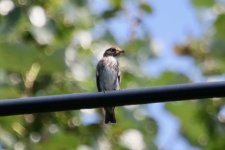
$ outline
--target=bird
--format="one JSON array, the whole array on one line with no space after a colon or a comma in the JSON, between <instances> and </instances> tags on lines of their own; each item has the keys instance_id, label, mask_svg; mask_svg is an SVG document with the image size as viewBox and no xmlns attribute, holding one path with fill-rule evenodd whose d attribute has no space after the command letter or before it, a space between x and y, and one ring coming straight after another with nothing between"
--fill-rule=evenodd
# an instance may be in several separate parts
<instances>
[{"instance_id":1,"label":"bird","mask_svg":"<svg viewBox=\"0 0 225 150\"><path fill-rule=\"evenodd\" d=\"M120 84L121 80L120 75L119 63L117 59L117 57L124 53L124 50L118 47L111 47L107 49L106 49L103 55L102 59L100 59L97 65L96 70L96 83L98 91L99 92L103 92L105 93L107 91L119 90L120 88ZM105 124L112 123L116 123L116 119L114 109L115 111L115 107L104 107L105 115Z\"/></svg>"}]
</instances>

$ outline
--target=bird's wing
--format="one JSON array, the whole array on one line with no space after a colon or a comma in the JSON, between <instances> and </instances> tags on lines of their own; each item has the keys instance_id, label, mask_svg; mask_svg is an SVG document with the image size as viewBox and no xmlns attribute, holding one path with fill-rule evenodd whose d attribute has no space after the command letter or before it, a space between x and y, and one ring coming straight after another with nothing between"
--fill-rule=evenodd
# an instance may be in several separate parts
<instances>
[{"instance_id":1,"label":"bird's wing","mask_svg":"<svg viewBox=\"0 0 225 150\"><path fill-rule=\"evenodd\" d=\"M120 73L119 64L117 60L117 64L115 69L117 73L118 84L116 89L119 90L120 88L121 78Z\"/></svg>"},{"instance_id":2,"label":"bird's wing","mask_svg":"<svg viewBox=\"0 0 225 150\"><path fill-rule=\"evenodd\" d=\"M119 70L118 76L118 80L119 84L121 83L121 79L120 72Z\"/></svg>"},{"instance_id":3,"label":"bird's wing","mask_svg":"<svg viewBox=\"0 0 225 150\"><path fill-rule=\"evenodd\" d=\"M99 77L100 73L100 69L103 65L103 61L101 60L100 60L97 65L96 70L96 83L98 91L101 92L102 90L100 86L100 81Z\"/></svg>"}]
</instances>

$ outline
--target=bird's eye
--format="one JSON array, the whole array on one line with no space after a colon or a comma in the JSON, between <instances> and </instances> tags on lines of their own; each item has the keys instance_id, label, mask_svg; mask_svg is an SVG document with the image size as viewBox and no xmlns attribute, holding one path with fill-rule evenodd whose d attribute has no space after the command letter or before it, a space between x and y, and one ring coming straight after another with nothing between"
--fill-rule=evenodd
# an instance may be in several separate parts
<instances>
[{"instance_id":1,"label":"bird's eye","mask_svg":"<svg viewBox=\"0 0 225 150\"><path fill-rule=\"evenodd\" d=\"M111 48L111 51L114 52L117 50L115 48Z\"/></svg>"}]
</instances>

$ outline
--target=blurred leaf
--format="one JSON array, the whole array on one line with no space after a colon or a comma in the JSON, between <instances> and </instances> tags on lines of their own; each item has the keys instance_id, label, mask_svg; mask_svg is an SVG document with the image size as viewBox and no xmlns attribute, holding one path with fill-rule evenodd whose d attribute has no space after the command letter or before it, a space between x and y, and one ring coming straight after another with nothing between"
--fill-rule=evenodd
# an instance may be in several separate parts
<instances>
[{"instance_id":1,"label":"blurred leaf","mask_svg":"<svg viewBox=\"0 0 225 150\"><path fill-rule=\"evenodd\" d=\"M15 87L7 86L2 87L1 85L0 90L0 99L1 99L5 98L4 99L8 98L6 99L11 98L17 98L21 96L21 95L20 91Z\"/></svg>"},{"instance_id":2,"label":"blurred leaf","mask_svg":"<svg viewBox=\"0 0 225 150\"><path fill-rule=\"evenodd\" d=\"M201 66L200 66L204 75L208 76L212 75L216 75L223 74L225 71L225 62L223 60L216 58L211 57L204 59L202 62Z\"/></svg>"},{"instance_id":3,"label":"blurred leaf","mask_svg":"<svg viewBox=\"0 0 225 150\"><path fill-rule=\"evenodd\" d=\"M191 38L184 44L175 44L174 50L177 55L186 56L190 56L196 59L196 61L197 61L201 62L207 55L209 51L209 48L208 48L206 43L204 43L204 40L194 39L196 38Z\"/></svg>"},{"instance_id":4,"label":"blurred leaf","mask_svg":"<svg viewBox=\"0 0 225 150\"><path fill-rule=\"evenodd\" d=\"M7 16L8 17L4 19L6 19L5 22L3 22L4 27L1 29L0 28L0 33L8 33L12 30L14 29L14 28L17 24L21 16L21 10L18 8L16 8L12 10Z\"/></svg>"},{"instance_id":5,"label":"blurred leaf","mask_svg":"<svg viewBox=\"0 0 225 150\"><path fill-rule=\"evenodd\" d=\"M15 133L14 128L13 130L13 125L16 123L20 123L23 119L22 120L22 116L6 116L4 117L0 117L0 121L1 127L3 127L9 131L9 132L14 133Z\"/></svg>"},{"instance_id":6,"label":"blurred leaf","mask_svg":"<svg viewBox=\"0 0 225 150\"><path fill-rule=\"evenodd\" d=\"M225 46L224 40L214 40L210 45L209 57L211 56L212 58L218 60L216 59L223 60L224 60L225 54L224 48Z\"/></svg>"},{"instance_id":7,"label":"blurred leaf","mask_svg":"<svg viewBox=\"0 0 225 150\"><path fill-rule=\"evenodd\" d=\"M102 15L103 18L108 19L112 18L112 17L116 16L116 13L120 10L117 8L112 8L112 9L105 11Z\"/></svg>"},{"instance_id":8,"label":"blurred leaf","mask_svg":"<svg viewBox=\"0 0 225 150\"><path fill-rule=\"evenodd\" d=\"M78 146L78 143L82 143L77 136L70 133L58 133L54 135L49 138L49 139L42 142L34 145L34 149L38 150L49 149L49 150L52 149L60 149L58 150L63 149L61 150L66 149L71 149L72 147L75 148ZM62 142L63 140L63 144L57 144Z\"/></svg>"},{"instance_id":9,"label":"blurred leaf","mask_svg":"<svg viewBox=\"0 0 225 150\"><path fill-rule=\"evenodd\" d=\"M221 39L225 40L224 25L225 27L225 14L222 14L218 16L214 24L216 32L216 38L217 36L220 40Z\"/></svg>"},{"instance_id":10,"label":"blurred leaf","mask_svg":"<svg viewBox=\"0 0 225 150\"><path fill-rule=\"evenodd\" d=\"M160 77L153 79L151 79L151 85L158 85L173 84L186 83L190 82L188 78L185 76L181 74L172 72L170 71L166 71L160 75Z\"/></svg>"},{"instance_id":11,"label":"blurred leaf","mask_svg":"<svg viewBox=\"0 0 225 150\"><path fill-rule=\"evenodd\" d=\"M116 8L119 9L123 6L121 6L122 4L122 0L110 0L111 4Z\"/></svg>"},{"instance_id":12,"label":"blurred leaf","mask_svg":"<svg viewBox=\"0 0 225 150\"><path fill-rule=\"evenodd\" d=\"M65 68L64 59L64 55L63 50L57 50L51 54L47 56L40 51L32 45L30 44L26 44L26 45L21 43L19 44L14 44L0 43L0 67L5 69L9 71L13 71L17 72L24 73L29 70L32 64L35 63L39 63L41 66L41 71L46 72L62 72Z\"/></svg>"},{"instance_id":13,"label":"blurred leaf","mask_svg":"<svg viewBox=\"0 0 225 150\"><path fill-rule=\"evenodd\" d=\"M192 3L197 7L209 7L213 6L213 5L215 2L215 0L192 0Z\"/></svg>"},{"instance_id":14,"label":"blurred leaf","mask_svg":"<svg viewBox=\"0 0 225 150\"><path fill-rule=\"evenodd\" d=\"M71 1L74 3L79 6L85 6L87 4L87 0L77 0L75 1Z\"/></svg>"},{"instance_id":15,"label":"blurred leaf","mask_svg":"<svg viewBox=\"0 0 225 150\"><path fill-rule=\"evenodd\" d=\"M13 44L15 43L10 44L6 43L0 43L0 67L5 69L9 71L12 71L24 73L29 69L34 62L38 61L38 58L40 54L37 50L37 49L30 45L18 44Z\"/></svg>"},{"instance_id":16,"label":"blurred leaf","mask_svg":"<svg viewBox=\"0 0 225 150\"><path fill-rule=\"evenodd\" d=\"M152 8L149 4L142 2L140 5L140 9L147 13L152 13Z\"/></svg>"},{"instance_id":17,"label":"blurred leaf","mask_svg":"<svg viewBox=\"0 0 225 150\"><path fill-rule=\"evenodd\" d=\"M205 56L204 59L200 59L199 62L201 62L200 66L204 74L205 75L209 76L210 75L216 75L223 74L225 71L225 63L224 61L225 53L224 49L225 45L223 40L221 38L220 40L216 39L210 43L210 47L208 48L209 50Z\"/></svg>"},{"instance_id":18,"label":"blurred leaf","mask_svg":"<svg viewBox=\"0 0 225 150\"><path fill-rule=\"evenodd\" d=\"M200 137L203 137L207 139L208 138L206 133L207 129L203 122L197 118L199 117L195 116L198 114L198 106L195 101L191 101L193 102L182 102L166 103L166 108L171 112L178 117L181 123L181 130L182 134L184 134L192 144L198 145L202 145L201 144L199 140Z\"/></svg>"},{"instance_id":19,"label":"blurred leaf","mask_svg":"<svg viewBox=\"0 0 225 150\"><path fill-rule=\"evenodd\" d=\"M46 56L42 56L40 60L40 63L42 68L41 68L44 73L53 73L57 72L58 73L62 73L65 69L66 68L64 60L64 50L60 49L59 50L55 50L53 53Z\"/></svg>"}]
</instances>

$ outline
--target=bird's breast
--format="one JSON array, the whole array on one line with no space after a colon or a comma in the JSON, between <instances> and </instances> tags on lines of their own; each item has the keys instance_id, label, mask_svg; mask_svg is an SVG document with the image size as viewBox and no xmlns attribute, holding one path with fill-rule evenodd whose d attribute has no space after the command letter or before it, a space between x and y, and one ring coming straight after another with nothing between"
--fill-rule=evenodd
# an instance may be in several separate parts
<instances>
[{"instance_id":1,"label":"bird's breast","mask_svg":"<svg viewBox=\"0 0 225 150\"><path fill-rule=\"evenodd\" d=\"M112 59L108 58L110 59L106 60L100 79L102 84L103 89L106 90L113 90L118 89L119 84L118 81L118 66L117 62L118 63L116 59Z\"/></svg>"}]
</instances>

